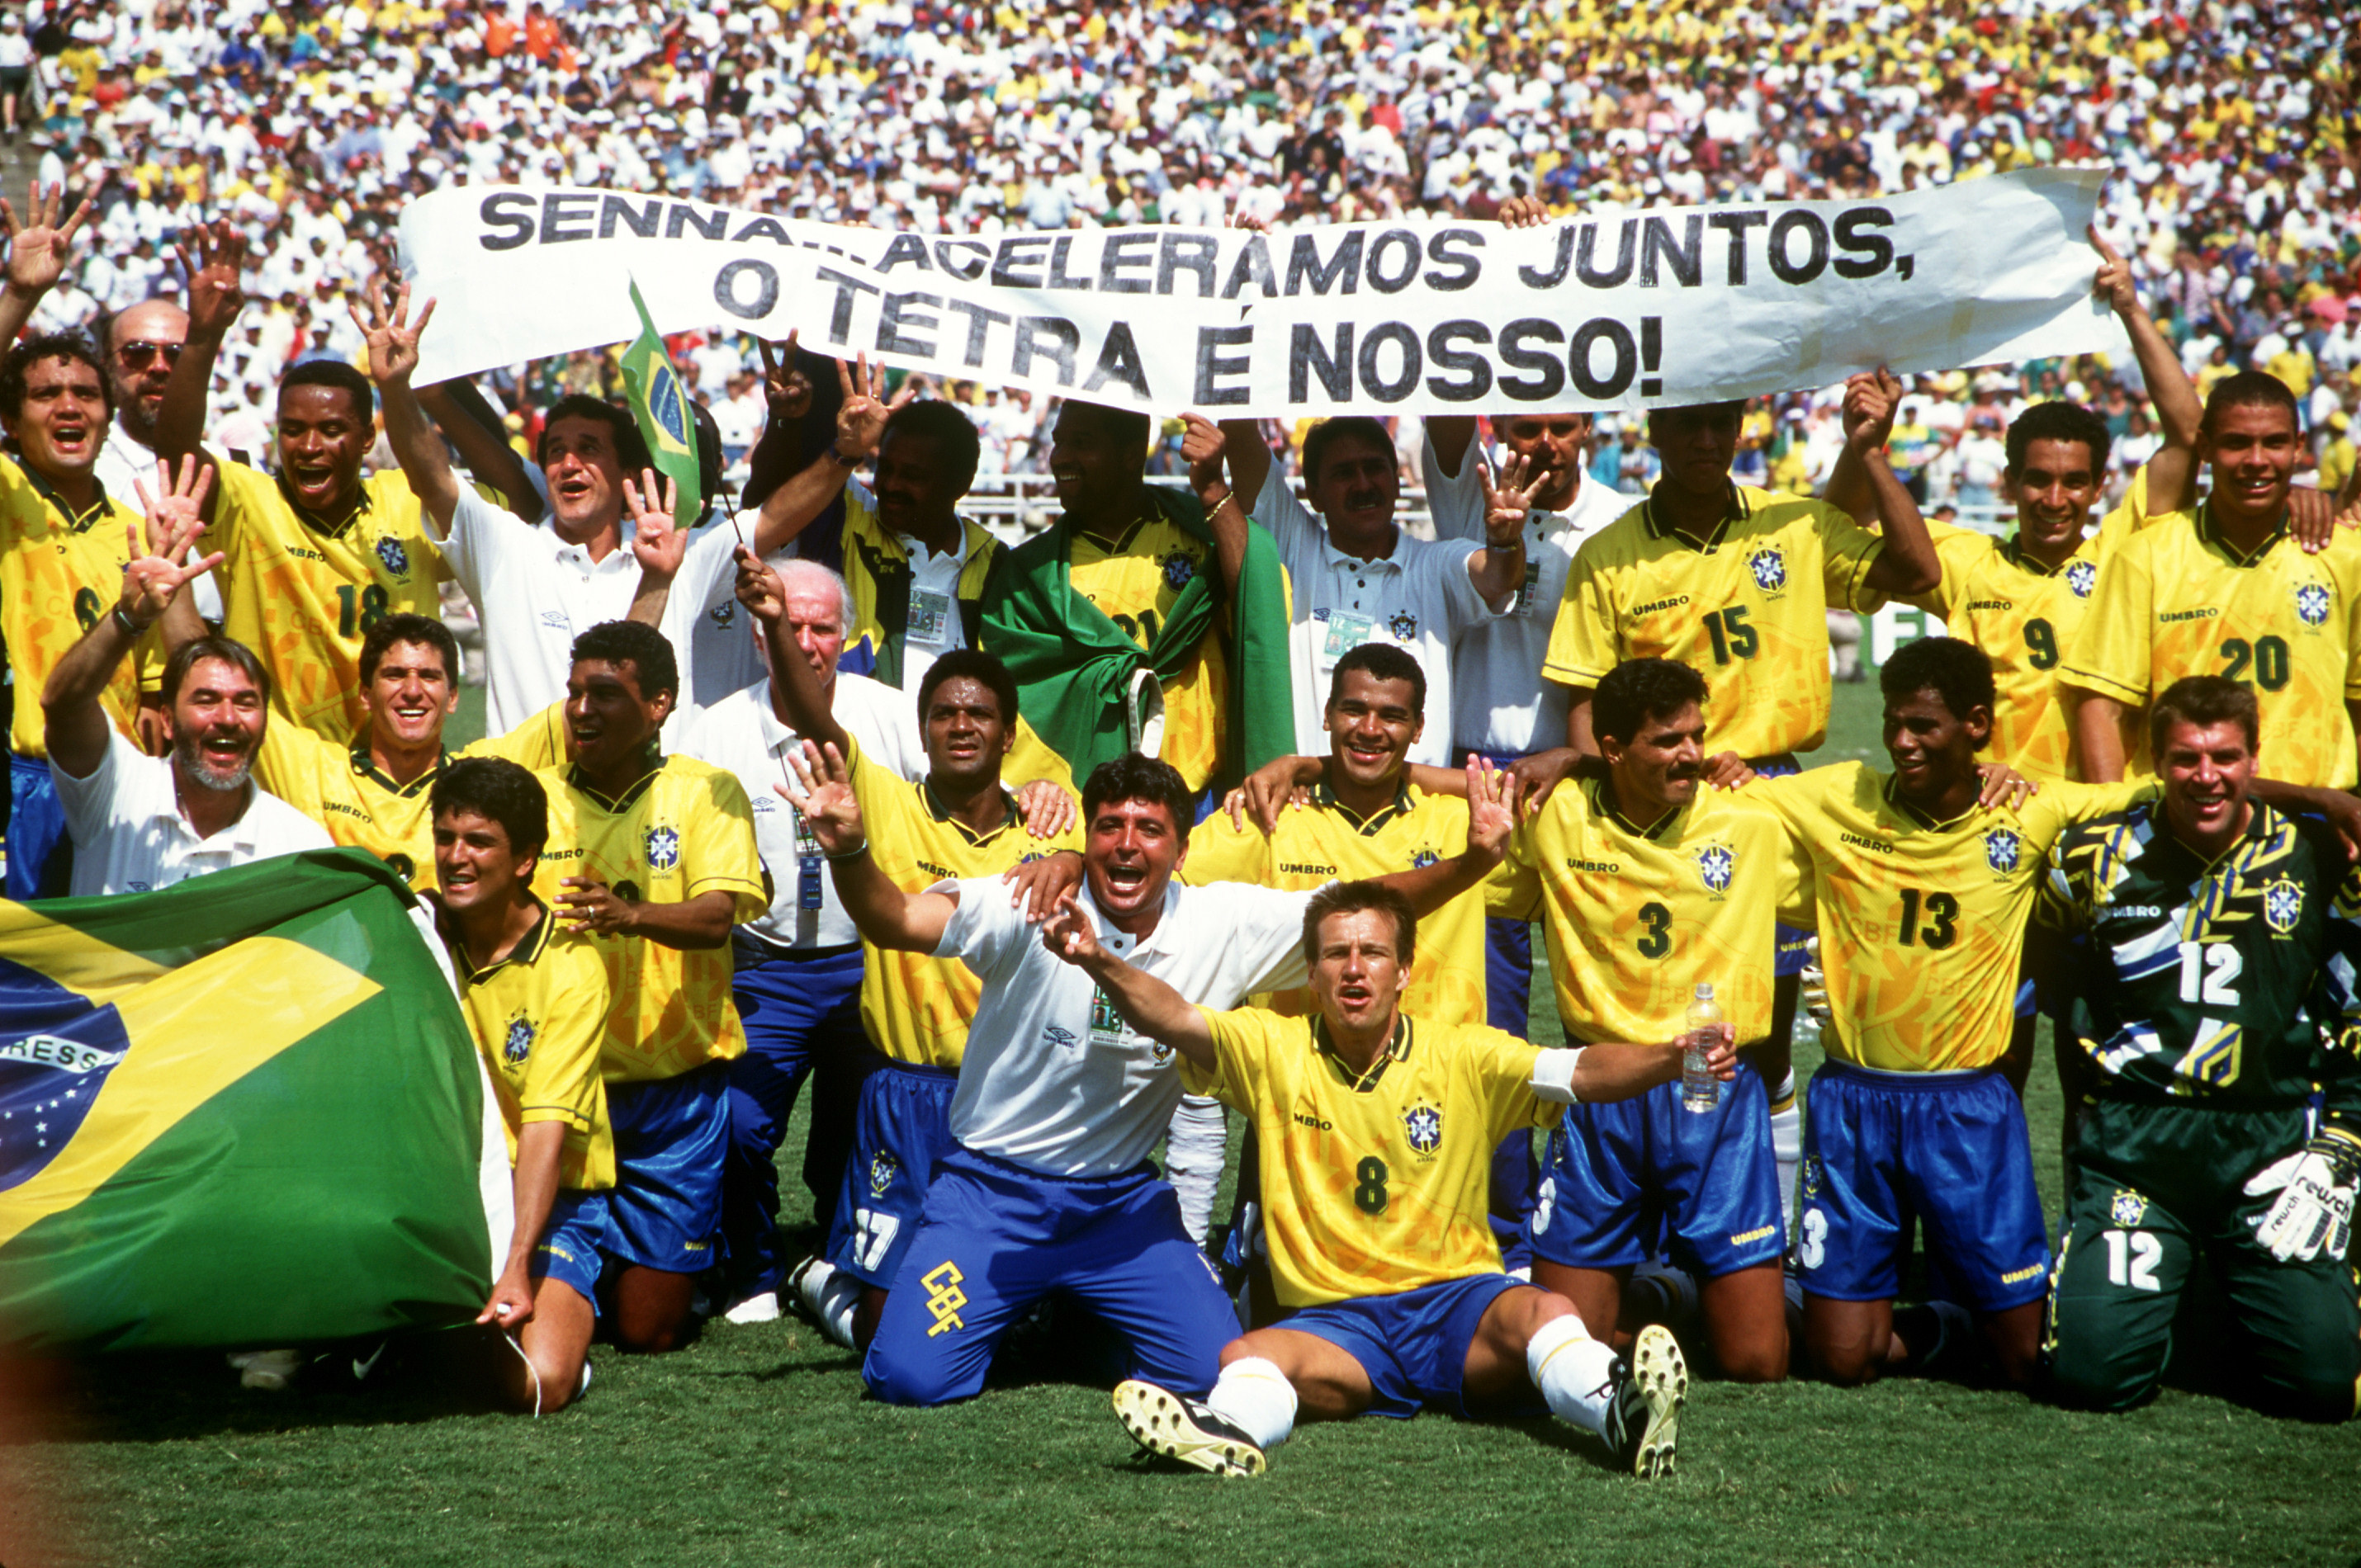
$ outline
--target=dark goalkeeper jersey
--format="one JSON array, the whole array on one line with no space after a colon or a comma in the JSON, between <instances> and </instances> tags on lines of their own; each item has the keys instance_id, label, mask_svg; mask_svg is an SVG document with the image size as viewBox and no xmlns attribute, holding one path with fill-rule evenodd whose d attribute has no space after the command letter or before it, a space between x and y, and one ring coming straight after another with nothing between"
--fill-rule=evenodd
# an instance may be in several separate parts
<instances>
[{"instance_id":1,"label":"dark goalkeeper jersey","mask_svg":"<svg viewBox=\"0 0 2361 1568\"><path fill-rule=\"evenodd\" d=\"M2169 833L2157 801L2068 828L2050 851L2040 919L2067 934L2060 1018L2103 1081L2132 1098L2257 1108L2293 1106L2322 1087L2330 1116L2361 1133L2361 999L2356 998L2356 961L2361 959L2361 884L2334 830L2315 817L2289 816L2256 803L2247 829L2220 859L2208 863Z\"/></svg>"}]
</instances>

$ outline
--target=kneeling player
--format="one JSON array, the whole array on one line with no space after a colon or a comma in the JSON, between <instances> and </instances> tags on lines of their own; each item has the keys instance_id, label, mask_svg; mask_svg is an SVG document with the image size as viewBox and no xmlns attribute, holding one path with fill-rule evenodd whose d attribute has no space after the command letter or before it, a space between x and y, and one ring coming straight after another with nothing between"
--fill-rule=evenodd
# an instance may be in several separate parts
<instances>
[{"instance_id":1,"label":"kneeling player","mask_svg":"<svg viewBox=\"0 0 2361 1568\"><path fill-rule=\"evenodd\" d=\"M1617 665L1591 694L1592 729L1606 765L1555 791L1513 840L1506 882L1490 898L1494 913L1544 919L1559 1011L1569 1042L1677 1036L1697 983L1711 983L1737 1041L1760 1042L1772 1033L1775 913L1795 897L1795 865L1778 817L1744 796L1705 789L1707 681L1688 663L1642 658ZM1712 1111L1690 1112L1674 1081L1626 1101L1577 1104L1551 1135L1549 1161L1530 1227L1534 1280L1573 1301L1594 1334L1613 1336L1632 1268L1649 1256L1660 1227L1673 1265L1701 1278L1700 1305L1715 1358L1725 1376L1771 1382L1786 1376L1788 1351L1781 1260L1785 1245L1767 1093L1750 1054Z\"/></svg>"},{"instance_id":2,"label":"kneeling player","mask_svg":"<svg viewBox=\"0 0 2361 1568\"><path fill-rule=\"evenodd\" d=\"M2092 1088L2073 1113L2069 1190L2046 1349L2062 1400L2105 1409L2128 1409L2152 1393L2166 1363L2181 1288L2201 1264L2219 1279L2244 1340L2259 1404L2304 1418L2338 1422L2353 1416L2361 1362L2361 1316L2345 1255L2361 1157L2361 1005L2354 990L2358 883L2334 827L2272 809L2254 774L2260 724L2254 693L2217 676L2178 680L2154 705L2149 731L2163 798L2071 829L2052 850L2043 914L2071 933L2079 962L2057 1024L2085 1058ZM2332 805L2324 792L2283 790L2292 805ZM2306 1104L2316 1087L2323 1094L2316 1119Z\"/></svg>"},{"instance_id":3,"label":"kneeling player","mask_svg":"<svg viewBox=\"0 0 2361 1568\"><path fill-rule=\"evenodd\" d=\"M586 939L566 935L529 885L546 838L547 797L538 780L517 763L492 758L456 762L436 777L430 802L442 927L464 992L465 1008L500 1102L513 1167L514 1228L509 1255L478 1322L498 1325L519 1353L500 1355L501 1393L513 1406L540 1414L560 1409L588 1387L605 1203L615 1179L614 1154L599 1065L609 995L604 965Z\"/></svg>"},{"instance_id":4,"label":"kneeling player","mask_svg":"<svg viewBox=\"0 0 2361 1568\"><path fill-rule=\"evenodd\" d=\"M1345 1419L1369 1411L1401 1419L1433 1405L1464 1415L1528 1413L1542 1407L1605 1441L1619 1464L1653 1475L1671 1469L1687 1375L1673 1336L1659 1326L1642 1331L1630 1367L1587 1333L1567 1300L1505 1274L1487 1218L1490 1153L1511 1130L1551 1123L1569 1102L1635 1095L1678 1075L1678 1048L1614 1044L1547 1051L1477 1025L1440 1025L1401 1015L1398 1003L1414 955L1415 918L1400 894L1367 882L1319 891L1303 911L1303 946L1317 1016L1204 1010L1104 948L1080 910L1062 907L1043 928L1049 949L1084 970L1131 1026L1180 1054L1184 1082L1256 1117L1273 1281L1290 1317L1226 1344L1219 1378L1204 1402L1142 1380L1115 1390L1116 1412L1143 1448L1220 1475L1256 1475L1298 1419ZM1734 1066L1725 1045L1715 1055L1724 1078Z\"/></svg>"}]
</instances>

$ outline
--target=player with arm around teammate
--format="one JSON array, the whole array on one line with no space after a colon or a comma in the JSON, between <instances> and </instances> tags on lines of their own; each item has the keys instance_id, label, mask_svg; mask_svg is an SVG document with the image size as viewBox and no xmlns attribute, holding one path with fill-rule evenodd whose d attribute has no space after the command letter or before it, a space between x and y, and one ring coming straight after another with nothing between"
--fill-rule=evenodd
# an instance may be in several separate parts
<instances>
[{"instance_id":1,"label":"player with arm around teammate","mask_svg":"<svg viewBox=\"0 0 2361 1568\"><path fill-rule=\"evenodd\" d=\"M500 758L463 759L437 774L431 785L436 905L469 1022L499 1100L513 1168L514 1226L510 1252L478 1321L511 1335L518 1354L499 1360L501 1396L517 1408L546 1415L573 1401L590 1383L588 1350L596 1326L600 1223L615 1176L614 1151L599 1065L608 997L605 967L586 938L559 932L555 916L530 886L547 832L547 799L540 782L521 765Z\"/></svg>"},{"instance_id":2,"label":"player with arm around teammate","mask_svg":"<svg viewBox=\"0 0 2361 1568\"><path fill-rule=\"evenodd\" d=\"M1565 1299L1505 1274L1486 1218L1490 1151L1512 1128L1548 1124L1569 1102L1636 1094L1679 1074L1677 1047L1611 1044L1547 1051L1479 1025L1444 1025L1401 1014L1399 1001L1415 946L1415 919L1401 895L1374 883L1324 887L1305 906L1301 940L1319 1012L1312 1018L1202 1008L1106 948L1077 909L1063 906L1043 927L1044 945L1089 976L1130 1026L1180 1055L1184 1079L1253 1113L1262 1156L1274 1281L1290 1317L1225 1344L1220 1378L1203 1401L1146 1379L1124 1383L1115 1392L1116 1413L1144 1449L1219 1475L1256 1475L1299 1418L1337 1420L1372 1412L1402 1419L1432 1405L1464 1415L1524 1413L1539 1405L1605 1442L1618 1464L1652 1476L1671 1470L1687 1376L1675 1341L1660 1326L1643 1331L1628 1367L1588 1333ZM1719 1072L1732 1070L1726 1040L1714 1052Z\"/></svg>"},{"instance_id":3,"label":"player with arm around teammate","mask_svg":"<svg viewBox=\"0 0 2361 1568\"><path fill-rule=\"evenodd\" d=\"M862 807L832 749L822 753L804 808L853 920L874 946L961 960L981 982L949 1117L955 1146L937 1162L919 1223L868 1350L862 1375L873 1395L892 1403L932 1405L975 1395L1009 1326L1052 1290L1073 1295L1126 1342L1134 1373L1194 1394L1209 1388L1235 1319L1208 1261L1185 1232L1176 1195L1147 1162L1182 1091L1170 1051L1131 1030L1087 977L1048 954L998 879L942 880L915 894L895 886L872 850ZM1084 876L1075 905L1098 923L1101 940L1191 994L1232 1007L1250 994L1301 983L1301 913L1312 895L1236 884L1194 889L1174 882L1193 819L1193 792L1172 764L1131 753L1095 769L1083 787ZM1470 782L1476 805L1466 855L1393 879L1414 902L1435 906L1480 882L1505 846L1513 802L1510 787L1492 777Z\"/></svg>"},{"instance_id":4,"label":"player with arm around teammate","mask_svg":"<svg viewBox=\"0 0 2361 1568\"><path fill-rule=\"evenodd\" d=\"M1490 898L1494 912L1544 922L1560 1017L1569 1042L1676 1036L1699 982L1710 984L1738 1042L1752 1047L1770 1034L1773 1013L1773 933L1779 907L1796 902L1796 866L1781 820L1750 795L1706 788L1708 683L1692 666L1669 659L1636 659L1615 667L1591 694L1592 729L1605 760L1557 789L1521 827ZM1686 1110L1680 1085L1669 1080L1632 1099L1576 1104L1552 1134L1539 1198L1528 1224L1534 1281L1567 1297L1602 1340L1614 1336L1633 1268L1652 1257L1659 1225L1672 1266L1700 1279L1699 1304L1715 1358L1725 1376L1771 1382L1785 1376L1789 1353L1781 1260L1786 1247L1765 1082L1748 1050L1711 1111Z\"/></svg>"},{"instance_id":5,"label":"player with arm around teammate","mask_svg":"<svg viewBox=\"0 0 2361 1568\"><path fill-rule=\"evenodd\" d=\"M2346 1254L2355 1190L2361 1178L2361 1001L2355 992L2361 891L2336 826L2284 808L2329 807L2348 823L2356 808L2351 797L2257 782L2259 722L2255 694L2219 676L2191 676L2163 691L2148 716L2162 797L2071 828L2050 850L2042 914L2072 939L2076 984L2060 990L2056 1024L2083 1057L2088 1090L2070 1109L2069 1190L2044 1350L2061 1401L2104 1409L2127 1409L2150 1396L2165 1365L2180 1294L2201 1266L2224 1288L2253 1396L2267 1409L2321 1421L2350 1419L2361 1370L2361 1318Z\"/></svg>"}]
</instances>

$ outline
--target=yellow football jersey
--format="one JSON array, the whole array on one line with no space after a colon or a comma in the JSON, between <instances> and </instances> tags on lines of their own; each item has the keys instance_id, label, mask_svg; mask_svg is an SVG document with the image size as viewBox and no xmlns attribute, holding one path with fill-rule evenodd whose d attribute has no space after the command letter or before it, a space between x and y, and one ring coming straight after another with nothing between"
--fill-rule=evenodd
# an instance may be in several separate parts
<instances>
[{"instance_id":1,"label":"yellow football jersey","mask_svg":"<svg viewBox=\"0 0 2361 1568\"><path fill-rule=\"evenodd\" d=\"M1143 647L1148 647L1174 602L1198 574L1220 570L1213 546L1162 518L1145 518L1135 523L1112 552L1076 530L1070 543L1072 587ZM1218 630L1210 630L1177 678L1163 685L1164 723L1160 757L1179 770L1191 789L1202 789L1215 771L1222 747L1227 671Z\"/></svg>"},{"instance_id":2,"label":"yellow football jersey","mask_svg":"<svg viewBox=\"0 0 2361 1568\"><path fill-rule=\"evenodd\" d=\"M2345 704L2361 697L2361 537L2342 528L2322 554L2308 556L2281 526L2250 556L2240 556L2220 536L2207 503L2192 514L2167 514L2113 550L2103 563L2089 612L2061 669L2066 682L2143 709L2176 678L2215 674L2253 687L2262 718L2258 771L2270 777L2304 785L2347 789L2356 782L2355 732ZM2144 736L2126 747L2127 773L2152 770Z\"/></svg>"},{"instance_id":3,"label":"yellow football jersey","mask_svg":"<svg viewBox=\"0 0 2361 1568\"><path fill-rule=\"evenodd\" d=\"M1884 602L1865 581L1884 543L1841 511L1819 501L1732 486L1730 510L1702 550L1661 521L1652 501L1634 508L1582 543L1573 563L1543 666L1543 676L1565 685L1591 689L1621 662L1657 656L1691 663L1707 677L1716 746L1752 759L1816 749L1825 739L1831 695L1826 612L1831 606L1872 612Z\"/></svg>"},{"instance_id":4,"label":"yellow football jersey","mask_svg":"<svg viewBox=\"0 0 2361 1568\"><path fill-rule=\"evenodd\" d=\"M273 710L335 741L349 736L365 720L358 665L363 637L386 614L406 611L439 618L438 583L449 575L438 547L426 531L421 504L398 468L365 477L357 510L334 526L300 512L277 477L231 461L218 468L214 518L205 543L226 556L219 569L225 633L255 650L273 679Z\"/></svg>"},{"instance_id":5,"label":"yellow football jersey","mask_svg":"<svg viewBox=\"0 0 2361 1568\"><path fill-rule=\"evenodd\" d=\"M1742 793L1778 812L1804 863L1800 905L1816 912L1833 1026L1822 1038L1829 1057L1887 1071L1929 1071L1988 1068L2009 1045L2025 934L2048 849L2068 826L2149 797L2152 784L2048 784L2017 811L1973 806L1949 822L1932 823L1894 795L1892 778L1859 762L1752 782ZM1811 916L1789 909L1792 924L1811 925Z\"/></svg>"},{"instance_id":6,"label":"yellow football jersey","mask_svg":"<svg viewBox=\"0 0 2361 1568\"><path fill-rule=\"evenodd\" d=\"M2038 781L2064 781L2079 777L2071 711L2059 698L2058 674L2061 661L2075 643L2107 551L2156 520L2147 510L2147 468L2138 470L2124 500L2058 569L2022 553L2015 536L2006 540L1933 521L1927 525L1942 564L1942 579L1936 588L1909 601L1945 620L1948 634L1976 644L1993 662L1997 699L1988 755Z\"/></svg>"},{"instance_id":7,"label":"yellow football jersey","mask_svg":"<svg viewBox=\"0 0 2361 1568\"><path fill-rule=\"evenodd\" d=\"M1250 1116L1255 1127L1272 1276L1279 1303L1291 1308L1402 1291L1502 1269L1488 1218L1492 1152L1512 1131L1556 1124L1565 1108L1534 1094L1530 1080L1540 1047L1480 1025L1445 1025L1405 1015L1389 1049L1358 1078L1328 1047L1323 1022L1253 1009L1227 1012L1201 1009L1213 1037L1218 1064L1211 1073L1181 1060L1183 1087L1218 1099Z\"/></svg>"},{"instance_id":8,"label":"yellow football jersey","mask_svg":"<svg viewBox=\"0 0 2361 1568\"><path fill-rule=\"evenodd\" d=\"M507 958L483 970L469 970L458 943L450 943L470 1024L498 1097L513 1166L523 1124L560 1120L567 1125L558 1172L561 1188L605 1190L616 1184L615 1159L600 1062L609 997L606 967L588 939L562 932L544 905L543 916Z\"/></svg>"},{"instance_id":9,"label":"yellow football jersey","mask_svg":"<svg viewBox=\"0 0 2361 1568\"><path fill-rule=\"evenodd\" d=\"M1324 783L1314 790L1312 806L1282 810L1277 830L1267 837L1255 823L1235 828L1225 812L1216 812L1192 830L1180 878L1191 886L1235 881L1290 891L1312 891L1328 883L1381 877L1458 857L1466 848L1467 807L1464 798L1427 795L1405 784L1389 806L1364 821L1339 805ZM1403 992L1403 1011L1439 1024L1482 1023L1486 1015L1486 941L1482 896L1469 894L1417 921L1415 959ZM1314 1011L1308 989L1297 988L1257 998L1257 1003L1291 1016Z\"/></svg>"},{"instance_id":10,"label":"yellow football jersey","mask_svg":"<svg viewBox=\"0 0 2361 1568\"><path fill-rule=\"evenodd\" d=\"M751 806L739 781L725 770L677 754L665 757L617 800L585 785L573 768L539 774L549 794L549 840L537 869L535 886L553 901L561 896L560 879L585 875L605 881L620 898L674 904L719 889L732 895L734 922L754 919L769 908L764 872L754 842ZM728 946L687 951L642 938L599 936L592 943L607 966L610 1000L603 1053L603 1072L609 1082L663 1080L743 1054L745 1040L731 998L732 959Z\"/></svg>"},{"instance_id":11,"label":"yellow football jersey","mask_svg":"<svg viewBox=\"0 0 2361 1568\"><path fill-rule=\"evenodd\" d=\"M0 638L4 638L15 690L9 744L15 754L29 758L47 757L41 695L51 671L72 645L119 603L128 555L126 524L137 517L104 493L94 507L76 516L43 480L9 456L0 455ZM151 630L112 675L101 700L110 718L127 736L138 707L142 667L161 664L160 632Z\"/></svg>"},{"instance_id":12,"label":"yellow football jersey","mask_svg":"<svg viewBox=\"0 0 2361 1568\"><path fill-rule=\"evenodd\" d=\"M253 765L254 777L263 789L321 823L336 844L362 848L384 861L420 892L436 885L429 796L441 765L402 785L377 768L365 740L342 746L276 716L268 724ZM503 757L534 772L556 768L566 758L562 701L542 711L506 736L482 739L466 747L460 755Z\"/></svg>"},{"instance_id":13,"label":"yellow football jersey","mask_svg":"<svg viewBox=\"0 0 2361 1568\"><path fill-rule=\"evenodd\" d=\"M1054 839L1036 839L1027 833L1013 809L1005 825L982 837L949 816L928 784L906 781L866 760L856 744L849 763L874 861L895 885L907 892L919 892L940 881L996 876L1014 867L1061 850L1081 850L1079 832L1073 826ZM969 1026L980 1000L981 983L962 961L912 951L882 949L865 942L861 1014L869 1037L882 1053L899 1061L953 1069L961 1066Z\"/></svg>"},{"instance_id":14,"label":"yellow football jersey","mask_svg":"<svg viewBox=\"0 0 2361 1568\"><path fill-rule=\"evenodd\" d=\"M1708 981L1741 1044L1765 1038L1771 1028L1776 914L1798 902L1799 865L1781 819L1753 800L1701 786L1693 802L1643 831L1610 806L1609 781L1592 776L1563 784L1516 835L1491 898L1492 914L1544 922L1561 1022L1570 1041L1664 1042L1681 1034L1697 983Z\"/></svg>"}]
</instances>

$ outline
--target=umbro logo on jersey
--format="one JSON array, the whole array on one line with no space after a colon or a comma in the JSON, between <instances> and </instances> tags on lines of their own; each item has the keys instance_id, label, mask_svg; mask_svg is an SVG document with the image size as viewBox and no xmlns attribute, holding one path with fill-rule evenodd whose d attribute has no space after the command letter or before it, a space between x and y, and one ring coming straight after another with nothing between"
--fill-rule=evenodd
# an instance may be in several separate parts
<instances>
[{"instance_id":1,"label":"umbro logo on jersey","mask_svg":"<svg viewBox=\"0 0 2361 1568\"><path fill-rule=\"evenodd\" d=\"M1787 585L1787 572L1782 553L1775 545L1765 545L1753 553L1748 559L1749 569L1757 586L1766 592L1778 592Z\"/></svg>"},{"instance_id":2,"label":"umbro logo on jersey","mask_svg":"<svg viewBox=\"0 0 2361 1568\"><path fill-rule=\"evenodd\" d=\"M2078 598L2088 598L2094 590L2097 568L2094 564L2085 560L2075 560L2066 569L2066 581L2070 592Z\"/></svg>"},{"instance_id":3,"label":"umbro logo on jersey","mask_svg":"<svg viewBox=\"0 0 2361 1568\"><path fill-rule=\"evenodd\" d=\"M2317 582L2301 584L2295 590L2294 599L2296 611L2301 621L2308 627L2318 627L2327 621L2332 607L2332 599L2328 587Z\"/></svg>"},{"instance_id":4,"label":"umbro logo on jersey","mask_svg":"<svg viewBox=\"0 0 2361 1568\"><path fill-rule=\"evenodd\" d=\"M1073 1033L1055 1025L1044 1025L1043 1037L1047 1043L1063 1047L1071 1047L1077 1044L1077 1037Z\"/></svg>"}]
</instances>

